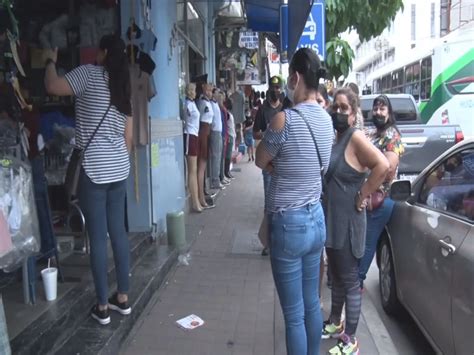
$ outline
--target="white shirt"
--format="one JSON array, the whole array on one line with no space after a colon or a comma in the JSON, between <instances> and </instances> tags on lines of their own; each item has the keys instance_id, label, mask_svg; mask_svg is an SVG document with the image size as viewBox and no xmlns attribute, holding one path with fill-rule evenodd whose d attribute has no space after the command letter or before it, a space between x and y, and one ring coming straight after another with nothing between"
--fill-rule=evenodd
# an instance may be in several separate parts
<instances>
[{"instance_id":1,"label":"white shirt","mask_svg":"<svg viewBox=\"0 0 474 355\"><path fill-rule=\"evenodd\" d=\"M200 114L200 121L204 123L212 124L214 114L211 103L208 99L203 96L199 99L199 100L197 104Z\"/></svg>"},{"instance_id":2,"label":"white shirt","mask_svg":"<svg viewBox=\"0 0 474 355\"><path fill-rule=\"evenodd\" d=\"M222 120L220 107L216 101L212 100L211 103L212 108L214 113L214 115L211 127L211 131L220 132L222 132Z\"/></svg>"},{"instance_id":3,"label":"white shirt","mask_svg":"<svg viewBox=\"0 0 474 355\"><path fill-rule=\"evenodd\" d=\"M185 103L185 120L184 133L196 136L198 136L199 129L200 113L198 108L194 100L190 100L189 98L186 98Z\"/></svg>"}]
</instances>

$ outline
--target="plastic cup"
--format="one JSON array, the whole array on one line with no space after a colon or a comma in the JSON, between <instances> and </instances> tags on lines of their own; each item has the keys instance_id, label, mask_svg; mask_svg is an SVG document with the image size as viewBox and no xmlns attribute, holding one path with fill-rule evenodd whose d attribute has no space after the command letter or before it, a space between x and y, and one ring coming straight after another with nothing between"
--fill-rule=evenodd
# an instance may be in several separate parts
<instances>
[{"instance_id":1,"label":"plastic cup","mask_svg":"<svg viewBox=\"0 0 474 355\"><path fill-rule=\"evenodd\" d=\"M47 301L54 301L57 297L57 268L51 267L44 269L41 272L44 288Z\"/></svg>"}]
</instances>

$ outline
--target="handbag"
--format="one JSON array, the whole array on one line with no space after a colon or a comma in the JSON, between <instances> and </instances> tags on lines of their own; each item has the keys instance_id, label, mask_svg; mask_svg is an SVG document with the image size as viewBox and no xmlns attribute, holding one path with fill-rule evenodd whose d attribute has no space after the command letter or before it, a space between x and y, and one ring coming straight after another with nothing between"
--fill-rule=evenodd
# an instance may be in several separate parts
<instances>
[{"instance_id":1,"label":"handbag","mask_svg":"<svg viewBox=\"0 0 474 355\"><path fill-rule=\"evenodd\" d=\"M368 210L371 211L375 210L381 207L383 204L386 194L383 190L379 188L369 196L369 203L367 207Z\"/></svg>"},{"instance_id":2,"label":"handbag","mask_svg":"<svg viewBox=\"0 0 474 355\"><path fill-rule=\"evenodd\" d=\"M111 103L108 107L101 120L95 129L91 137L86 145L84 149L78 147L74 148L67 167L64 185L67 194L69 199L72 200L77 197L80 176L84 154L87 149L92 141L110 109Z\"/></svg>"}]
</instances>

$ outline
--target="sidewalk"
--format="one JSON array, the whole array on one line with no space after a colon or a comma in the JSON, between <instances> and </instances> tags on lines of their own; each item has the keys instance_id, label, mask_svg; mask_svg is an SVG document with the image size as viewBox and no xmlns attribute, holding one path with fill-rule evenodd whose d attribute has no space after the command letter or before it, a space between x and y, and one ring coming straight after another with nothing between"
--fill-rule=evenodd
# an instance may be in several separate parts
<instances>
[{"instance_id":1,"label":"sidewalk","mask_svg":"<svg viewBox=\"0 0 474 355\"><path fill-rule=\"evenodd\" d=\"M130 334L121 354L259 354L286 354L283 318L272 278L269 258L260 256L261 249L256 235L263 211L263 183L261 173L252 163L243 162L236 166L235 179L220 195L216 203L217 208L188 216L187 229L200 230L197 239L191 249L190 266L178 266L171 270L164 285L153 298ZM392 343L369 298L363 300L363 312L357 333L361 346L361 353L371 355L396 353ZM177 326L176 320L195 313L206 322L202 327L187 332ZM322 294L326 317L330 305L329 292L326 288ZM335 344L335 340L324 340L321 346L321 355ZM375 326L367 327L368 322Z\"/></svg>"}]
</instances>

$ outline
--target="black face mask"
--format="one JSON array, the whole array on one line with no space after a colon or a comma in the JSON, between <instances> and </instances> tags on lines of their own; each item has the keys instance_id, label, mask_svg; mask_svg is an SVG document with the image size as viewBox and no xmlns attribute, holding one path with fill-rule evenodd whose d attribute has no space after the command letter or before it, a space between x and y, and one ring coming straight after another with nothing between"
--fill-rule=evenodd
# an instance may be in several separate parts
<instances>
[{"instance_id":1,"label":"black face mask","mask_svg":"<svg viewBox=\"0 0 474 355\"><path fill-rule=\"evenodd\" d=\"M336 112L332 112L331 115L332 120L334 129L339 133L342 133L346 131L350 126L348 122L349 115L347 114L340 113Z\"/></svg>"},{"instance_id":2,"label":"black face mask","mask_svg":"<svg viewBox=\"0 0 474 355\"><path fill-rule=\"evenodd\" d=\"M278 99L277 93L274 91L270 91L269 94L270 94L270 98L272 102L276 102Z\"/></svg>"},{"instance_id":3,"label":"black face mask","mask_svg":"<svg viewBox=\"0 0 474 355\"><path fill-rule=\"evenodd\" d=\"M377 129L384 129L386 126L388 122L385 121L385 117L380 115L374 115L372 120L374 124Z\"/></svg>"}]
</instances>

